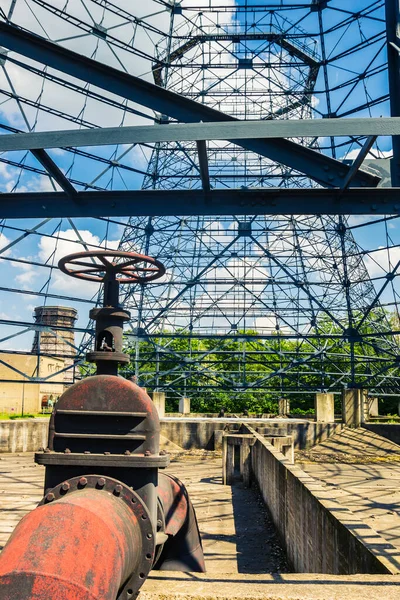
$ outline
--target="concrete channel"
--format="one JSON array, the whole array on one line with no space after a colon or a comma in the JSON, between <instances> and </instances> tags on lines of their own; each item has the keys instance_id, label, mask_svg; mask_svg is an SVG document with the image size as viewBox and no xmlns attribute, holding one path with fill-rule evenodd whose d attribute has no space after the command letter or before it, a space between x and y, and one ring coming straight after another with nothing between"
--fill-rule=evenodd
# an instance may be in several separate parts
<instances>
[{"instance_id":1,"label":"concrete channel","mask_svg":"<svg viewBox=\"0 0 400 600\"><path fill-rule=\"evenodd\" d=\"M327 428L316 427L315 423L302 421L252 422L246 430L254 436L251 455L253 485L250 490L244 487L237 474L231 485L223 485L221 453L209 449L220 436L217 432L239 433L238 422L215 420L165 419L162 426L162 444L173 455L170 471L185 482L196 509L204 548L207 570L206 574L152 572L139 594L139 600L173 599L202 600L214 599L318 600L383 599L394 600L400 598L400 536L385 534L384 527L374 529L371 514L362 510L363 500L354 501L355 487L362 493L374 486L375 495L369 502L392 492L400 478L400 462L395 464L396 445L391 446L392 456L381 437L380 451L395 461L388 464L364 464L361 472L353 465L331 465L331 471L312 457L315 448L342 447L349 431L337 425ZM4 544L22 516L35 507L43 494L43 468L35 465L31 452L7 453L0 454L0 545ZM264 437L266 430L276 436L291 433L296 442L297 461L295 465ZM31 421L28 425L21 423L12 424L25 444L36 444L42 435L43 423ZM396 530L399 512L397 504L392 513L393 527L386 521L386 530ZM367 479L370 472L372 485L359 485L360 480ZM18 435L14 432L14 444L19 444ZM336 473L338 479L331 486L331 480ZM257 434L254 425L264 433Z\"/></svg>"}]
</instances>

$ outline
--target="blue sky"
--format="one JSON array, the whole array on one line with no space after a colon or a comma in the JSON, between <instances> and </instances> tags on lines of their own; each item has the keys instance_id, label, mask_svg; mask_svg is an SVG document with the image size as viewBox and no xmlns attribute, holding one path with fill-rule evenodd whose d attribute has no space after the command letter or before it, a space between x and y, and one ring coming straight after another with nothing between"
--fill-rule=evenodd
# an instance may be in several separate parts
<instances>
[{"instance_id":1,"label":"blue sky","mask_svg":"<svg viewBox=\"0 0 400 600\"><path fill-rule=\"evenodd\" d=\"M61 222L52 220L39 229L40 234L30 233L5 253L5 257L53 265L63 253L81 250L81 245L74 244L78 234L89 245L115 248L123 230L123 219L117 219L121 224L108 223L103 220L85 219L73 219L73 225L66 218ZM96 292L95 284L80 284L62 279L50 268L3 260L0 266L2 274L2 287L11 287L26 291L51 291L62 296L91 298ZM331 88L337 86L361 72L371 63L378 68L386 58L382 40L369 44L357 53L338 60L326 69ZM384 30L382 9L372 15L326 36L326 57L338 55L350 46ZM366 82L361 80L347 99L347 87L332 92L330 99L334 111L339 106L338 114L345 114L368 98L377 98L387 93L387 79L385 71L380 71ZM21 70L6 64L17 92L27 97L36 98L42 93L42 103L65 109L65 98L47 83L41 91L39 78L24 77ZM25 294L11 294L2 290L0 294L0 319L30 322L33 307L42 304L43 298ZM390 246L399 244L398 220L354 230L355 239L363 249L371 250L387 244L387 235L391 235ZM50 189L48 180L25 171L18 180L18 171L0 162L0 190L45 191ZM101 174L104 165L93 167L93 163L84 158L71 161L71 153L59 151L49 152L59 166L68 172L76 181L91 182ZM80 98L74 106L74 114L96 124L121 125L121 111L103 107L100 102L90 101L85 105ZM331 28L344 19L350 5L352 11L363 10L369 3L361 1L332 0L322 14L325 29ZM115 170L108 170L95 184L117 189L141 187L142 175L129 171ZM302 29L318 34L318 13L311 13L302 20L303 10L290 9L276 19L276 24L283 28L286 18ZM62 120L48 113L38 114L28 105L23 109L31 127L37 119L39 129L76 127L73 122ZM39 221L22 219L6 223L0 242L3 247L36 226ZM0 98L0 113L2 122L26 131L26 122L9 97ZM323 90L321 71L315 91L315 117L321 117L327 114L327 97ZM14 18L16 22L43 34L37 22L30 16L29 11L22 12L23 2L19 0ZM146 171L147 154L135 149L125 159L128 166ZM0 344L1 348L28 349L34 334L30 333ZM347 116L385 116L389 114L388 101ZM78 326L86 326L88 304L65 300L59 300L64 305L72 305L78 308L80 316ZM392 248L389 258L384 251L374 256L387 268L400 257L397 248ZM126 148L108 148L95 150L106 158L116 159ZM262 28L268 16L254 15L247 13L248 22L254 18L255 28ZM337 151L337 158L344 158L349 150L353 159L358 150L358 145L349 145L346 149ZM378 150L386 155L390 151L391 141L386 138L378 140ZM383 274L372 258L366 257L371 275L376 276ZM145 121L130 113L125 115L124 124L140 123ZM129 64L147 77L145 64L138 61ZM5 337L18 328L0 326L0 337ZM292 0L274 3L284 7L304 2ZM314 35L316 52L321 56L322 49L319 37ZM164 23L165 15L148 18L151 23ZM187 1L181 3L185 11L192 4L200 5L208 3ZM138 40L149 52L154 50L143 37ZM69 45L82 44L82 51L89 51L84 40ZM350 220L353 225L362 223L363 219L358 217ZM29 155L25 161L32 166L38 165ZM13 153L12 160L21 160L23 154ZM130 8L132 3L120 0L120 5ZM244 13L239 13L238 21L244 23ZM104 57L111 62L115 59L110 53ZM3 83L6 89L11 90L3 75ZM245 6L244 0L239 0L236 6ZM52 30L52 21L49 16L48 29ZM58 303L53 299L48 299L47 304ZM386 299L390 300L391 291L387 291ZM247 6L259 4L255 0Z\"/></svg>"}]
</instances>

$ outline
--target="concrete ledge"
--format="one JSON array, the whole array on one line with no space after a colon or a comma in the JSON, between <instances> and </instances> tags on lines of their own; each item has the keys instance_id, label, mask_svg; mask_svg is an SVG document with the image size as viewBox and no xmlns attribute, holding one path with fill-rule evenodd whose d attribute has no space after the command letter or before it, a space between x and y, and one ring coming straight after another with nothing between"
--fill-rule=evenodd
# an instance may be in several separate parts
<instances>
[{"instance_id":1,"label":"concrete ledge","mask_svg":"<svg viewBox=\"0 0 400 600\"><path fill-rule=\"evenodd\" d=\"M255 575L251 574L223 575L217 578L208 576L204 574L190 574L170 572L158 572L152 571L139 594L138 600L277 600L365 600L398 600L400 593L400 576L394 576L365 575L361 576L341 576L310 574L287 574Z\"/></svg>"},{"instance_id":2,"label":"concrete ledge","mask_svg":"<svg viewBox=\"0 0 400 600\"><path fill-rule=\"evenodd\" d=\"M228 428L233 430L240 427L243 419L231 418L204 418L166 417L161 420L161 434L169 440L184 449L199 449L214 450L214 433ZM342 424L324 424L302 419L254 419L250 418L245 421L270 436L293 436L295 449L307 449L342 430ZM39 447L47 446L48 418L38 419L0 420L0 453L31 452L37 451Z\"/></svg>"},{"instance_id":3,"label":"concrete ledge","mask_svg":"<svg viewBox=\"0 0 400 600\"><path fill-rule=\"evenodd\" d=\"M376 434L386 438L391 441L399 445L400 445L400 424L391 424L369 423L363 423L362 427Z\"/></svg>"},{"instance_id":4,"label":"concrete ledge","mask_svg":"<svg viewBox=\"0 0 400 600\"><path fill-rule=\"evenodd\" d=\"M342 430L343 425L339 423L317 423L313 421L302 419L268 419L240 418L188 418L182 417L178 418L166 416L161 422L161 434L184 449L194 449L198 448L210 450L214 450L214 432L229 429L239 428L244 421L264 434L272 437L283 436L292 436L294 441L294 448L299 449L307 449Z\"/></svg>"},{"instance_id":5,"label":"concrete ledge","mask_svg":"<svg viewBox=\"0 0 400 600\"><path fill-rule=\"evenodd\" d=\"M49 418L29 419L8 420L0 421L0 453L36 452L41 447L47 447Z\"/></svg>"},{"instance_id":6,"label":"concrete ledge","mask_svg":"<svg viewBox=\"0 0 400 600\"><path fill-rule=\"evenodd\" d=\"M375 531L335 500L335 492L325 487L297 466L290 465L288 460L266 440L251 428L247 426L248 433L254 433L256 441L251 450L251 460L254 477L282 540L289 560L295 571L301 573L310 572L317 573L344 574L365 573L400 574L400 553L398 549L386 541Z\"/></svg>"}]
</instances>

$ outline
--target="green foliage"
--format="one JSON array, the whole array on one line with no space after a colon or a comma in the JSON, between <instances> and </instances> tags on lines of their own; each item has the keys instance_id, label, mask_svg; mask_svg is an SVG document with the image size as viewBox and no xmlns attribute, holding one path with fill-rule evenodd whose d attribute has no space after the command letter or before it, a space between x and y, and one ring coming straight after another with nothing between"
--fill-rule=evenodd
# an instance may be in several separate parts
<instances>
[{"instance_id":1,"label":"green foliage","mask_svg":"<svg viewBox=\"0 0 400 600\"><path fill-rule=\"evenodd\" d=\"M291 413L300 415L313 413L315 392L321 389L333 389L338 392L346 384L364 385L374 368L378 372L382 367L381 359L387 347L389 356L393 354L393 337L385 333L390 330L391 316L380 308L375 308L364 321L362 314L354 316L354 322L362 322L357 336L332 317L325 316L319 320L316 329L322 335L321 339L290 339L278 334L268 339L258 338L258 331L238 331L236 336L227 337L191 338L183 331L176 331L174 335L167 331L161 336L129 346L124 350L130 353L139 373L139 383L150 391L157 387L174 390L174 399L167 392L167 411L177 412L179 396L190 395L192 412L218 412L223 406L228 413L241 413L246 409L251 413L277 413L278 401L284 389L284 396L291 401ZM385 407L392 412L397 411L397 398L385 401ZM396 373L399 378L398 367L394 365L384 373L389 376ZM335 400L335 409L341 411L339 395ZM371 336L364 339L362 335L379 333L379 338ZM291 389L305 393L287 393ZM352 364L354 371L354 383L351 378ZM134 373L124 371L124 375L129 376Z\"/></svg>"}]
</instances>

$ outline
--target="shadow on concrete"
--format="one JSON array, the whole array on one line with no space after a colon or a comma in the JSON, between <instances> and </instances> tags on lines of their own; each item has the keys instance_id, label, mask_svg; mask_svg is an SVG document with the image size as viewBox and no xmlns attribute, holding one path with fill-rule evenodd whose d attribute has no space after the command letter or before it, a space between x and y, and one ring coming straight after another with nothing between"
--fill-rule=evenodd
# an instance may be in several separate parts
<instances>
[{"instance_id":1,"label":"shadow on concrete","mask_svg":"<svg viewBox=\"0 0 400 600\"><path fill-rule=\"evenodd\" d=\"M275 527L256 487L244 488L242 482L236 481L232 487L232 500L236 533L235 537L237 554L238 573L257 574L288 573L290 570L285 553L280 543Z\"/></svg>"}]
</instances>

